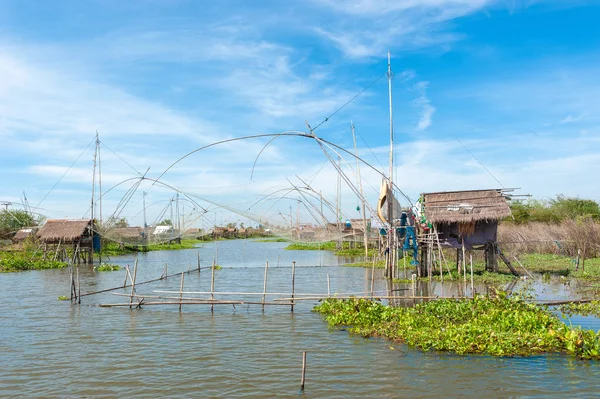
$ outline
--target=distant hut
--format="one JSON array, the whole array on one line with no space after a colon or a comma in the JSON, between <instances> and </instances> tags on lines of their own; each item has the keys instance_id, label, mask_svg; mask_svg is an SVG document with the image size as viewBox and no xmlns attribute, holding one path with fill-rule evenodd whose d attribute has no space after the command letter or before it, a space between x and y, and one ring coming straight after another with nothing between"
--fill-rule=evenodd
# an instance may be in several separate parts
<instances>
[{"instance_id":1,"label":"distant hut","mask_svg":"<svg viewBox=\"0 0 600 399\"><path fill-rule=\"evenodd\" d=\"M137 245L144 245L144 230L140 227L119 227L113 228L110 232L110 238L122 244Z\"/></svg>"},{"instance_id":2,"label":"distant hut","mask_svg":"<svg viewBox=\"0 0 600 399\"><path fill-rule=\"evenodd\" d=\"M48 220L36 235L39 240L44 246L44 256L47 256L50 251L54 252L54 259L67 260L67 247L71 247L73 252L73 259L77 262L91 263L92 259L93 239L92 222L89 218L82 220Z\"/></svg>"},{"instance_id":3,"label":"distant hut","mask_svg":"<svg viewBox=\"0 0 600 399\"><path fill-rule=\"evenodd\" d=\"M421 199L422 209L424 217L421 221L421 275L427 275L427 263L432 261L427 256L427 249L438 245L457 249L457 264L462 258L462 250L484 250L485 256L486 269L490 271L498 271L497 255L499 251L497 243L497 237L498 221L512 214L503 191L499 189L490 189L486 190L479 190L427 193L422 194ZM513 273L512 265L508 262L507 264Z\"/></svg>"},{"instance_id":4,"label":"distant hut","mask_svg":"<svg viewBox=\"0 0 600 399\"><path fill-rule=\"evenodd\" d=\"M197 239L201 239L202 233L201 229L199 228L189 228L183 232L185 233L183 234L185 238Z\"/></svg>"},{"instance_id":5,"label":"distant hut","mask_svg":"<svg viewBox=\"0 0 600 399\"><path fill-rule=\"evenodd\" d=\"M34 238L39 229L39 227L27 227L29 228L24 228L17 231L15 235L12 238L13 243L18 244L16 243L21 243L25 241L30 238Z\"/></svg>"}]
</instances>

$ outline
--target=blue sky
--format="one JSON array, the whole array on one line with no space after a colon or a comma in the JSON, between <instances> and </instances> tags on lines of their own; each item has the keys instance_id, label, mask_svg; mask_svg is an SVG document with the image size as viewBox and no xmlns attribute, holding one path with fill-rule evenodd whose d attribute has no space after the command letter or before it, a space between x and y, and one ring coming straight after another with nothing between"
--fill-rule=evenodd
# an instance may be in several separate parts
<instances>
[{"instance_id":1,"label":"blue sky","mask_svg":"<svg viewBox=\"0 0 600 399\"><path fill-rule=\"evenodd\" d=\"M104 190L149 169L148 176L156 179L177 158L198 147L226 138L294 130L307 131L305 120L314 127L386 72L388 49L392 54L397 184L414 200L420 192L515 186L539 199L561 194L600 200L595 178L600 172L599 134L600 58L599 1L388 0L225 1L157 0L125 2L113 0L44 2L20 0L0 0L0 200L19 202L24 190L31 204L50 217L82 217L89 208L93 147L83 152L98 130L100 134ZM163 179L183 191L206 199L205 206L226 205L219 217L234 221L231 209L273 220L296 202L292 199L268 200L247 211L260 197L289 187L300 176L334 202L337 177L318 146L305 139L279 138L261 154L251 181L252 165L266 140L243 141L199 152L176 165ZM317 135L352 150L351 119L357 127L358 153L375 166L387 168L388 124L387 80L383 78L316 130ZM174 191L144 183L120 215L139 225L141 190L148 190L149 220L158 217ZM374 204L380 179L373 171L361 170L368 200ZM111 214L128 187L125 183L104 196L104 215ZM357 198L345 186L343 205L346 217L356 217ZM83 151L81 158L48 196L49 190ZM345 170L353 177L353 160L346 156Z\"/></svg>"}]
</instances>

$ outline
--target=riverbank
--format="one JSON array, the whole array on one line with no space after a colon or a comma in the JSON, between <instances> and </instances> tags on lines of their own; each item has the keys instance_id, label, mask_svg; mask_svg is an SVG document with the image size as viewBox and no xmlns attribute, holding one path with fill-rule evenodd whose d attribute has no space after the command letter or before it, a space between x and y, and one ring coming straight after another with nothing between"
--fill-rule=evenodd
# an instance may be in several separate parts
<instances>
[{"instance_id":1,"label":"riverbank","mask_svg":"<svg viewBox=\"0 0 600 399\"><path fill-rule=\"evenodd\" d=\"M295 242L290 244L283 249L290 250L318 250L331 251L338 256L353 257L364 256L365 252L364 248L358 247L351 247L349 242L342 242L340 247L338 247L338 243L331 241L326 242L312 243L301 243ZM376 250L372 248L370 248L367 255L371 257L377 255Z\"/></svg>"}]
</instances>

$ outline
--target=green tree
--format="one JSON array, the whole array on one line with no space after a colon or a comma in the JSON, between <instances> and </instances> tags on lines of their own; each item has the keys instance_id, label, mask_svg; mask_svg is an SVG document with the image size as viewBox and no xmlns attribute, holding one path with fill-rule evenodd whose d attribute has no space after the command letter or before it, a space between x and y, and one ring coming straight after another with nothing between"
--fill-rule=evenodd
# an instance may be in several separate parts
<instances>
[{"instance_id":1,"label":"green tree","mask_svg":"<svg viewBox=\"0 0 600 399\"><path fill-rule=\"evenodd\" d=\"M8 209L0 211L0 233L5 234L11 232L16 231L24 227L32 226L37 225L38 219L29 213L25 211L21 210L9 210Z\"/></svg>"},{"instance_id":2,"label":"green tree","mask_svg":"<svg viewBox=\"0 0 600 399\"><path fill-rule=\"evenodd\" d=\"M158 223L157 225L162 226L172 226L172 221L169 219L164 219L164 220Z\"/></svg>"}]
</instances>

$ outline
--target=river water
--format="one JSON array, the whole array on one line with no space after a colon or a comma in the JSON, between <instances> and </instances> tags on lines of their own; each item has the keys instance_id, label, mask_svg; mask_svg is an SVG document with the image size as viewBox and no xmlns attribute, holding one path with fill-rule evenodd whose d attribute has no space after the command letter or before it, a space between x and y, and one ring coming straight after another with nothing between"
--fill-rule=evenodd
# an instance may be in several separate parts
<instances>
[{"instance_id":1,"label":"river water","mask_svg":"<svg viewBox=\"0 0 600 399\"><path fill-rule=\"evenodd\" d=\"M500 358L485 356L460 356L419 351L380 339L365 339L350 335L345 331L328 328L319 315L310 311L316 301L299 302L292 314L288 306L270 306L262 313L260 305L243 306L217 305L212 313L208 305L184 305L180 313L177 306L147 306L140 309L98 307L102 303L124 303L129 299L107 293L83 297L80 306L56 298L69 293L68 270L63 269L0 274L1 290L0 397L89 398L186 398L193 397L248 398L299 397L302 352L307 351L306 389L303 396L309 398L436 398L440 397L497 398L600 397L600 367L597 363L581 361L558 355L523 358ZM295 282L296 293L327 293L327 274L332 293L369 292L371 270L337 266L339 259L328 252L283 250L285 243L264 243L241 240L218 242L218 263L224 268L215 272L215 291L262 292L265 261L269 261L268 292L290 293L292 260L297 262ZM208 266L217 255L214 243L205 243L197 250L164 251L139 254L137 283L159 277L167 262L169 274L195 269L199 250L201 267ZM82 293L123 285L124 269L113 272L97 272L83 266L80 271ZM185 274L184 291L210 291L210 270ZM177 277L138 287L138 293L158 296L157 290L178 291L182 280ZM578 318L573 321L589 328L600 328L596 318ZM376 270L375 289L383 292L388 288L380 270ZM425 289L430 293L451 292L452 286L438 284ZM559 281L556 287L546 286L548 298L566 292ZM110 259L114 263L132 266L136 255ZM287 295L271 295L270 299ZM396 289L411 288L400 285ZM129 293L127 289L115 292Z\"/></svg>"}]
</instances>

